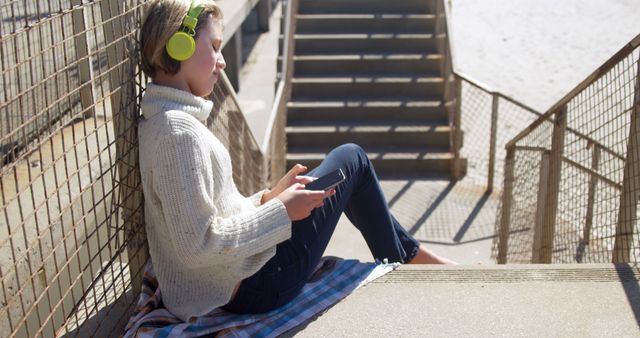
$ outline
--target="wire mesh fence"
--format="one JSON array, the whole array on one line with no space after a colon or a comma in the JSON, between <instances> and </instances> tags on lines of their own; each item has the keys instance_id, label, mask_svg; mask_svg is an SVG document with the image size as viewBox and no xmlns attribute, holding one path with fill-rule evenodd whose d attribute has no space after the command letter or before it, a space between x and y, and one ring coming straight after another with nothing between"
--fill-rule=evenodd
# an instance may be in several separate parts
<instances>
[{"instance_id":1,"label":"wire mesh fence","mask_svg":"<svg viewBox=\"0 0 640 338\"><path fill-rule=\"evenodd\" d=\"M146 80L138 69L138 43L136 39L146 0L98 1L75 0L9 1L0 5L0 48L1 62L0 117L2 164L0 180L0 317L0 337L15 336L21 337L69 335L74 336L116 336L120 334L138 294L142 268L148 257L144 228L143 201L138 164L137 135L138 108ZM283 158L284 146L271 145L269 154L262 153L244 119L225 76L211 95L215 108L206 124L230 150L235 180L241 193L249 194L263 188L272 175L272 159ZM276 123L274 134L283 127Z\"/></svg>"},{"instance_id":2,"label":"wire mesh fence","mask_svg":"<svg viewBox=\"0 0 640 338\"><path fill-rule=\"evenodd\" d=\"M504 193L501 208L501 218L497 224L499 239L495 244L494 251L500 263L571 263L638 262L640 255L638 203L640 195L640 120L640 86L639 82L640 40L639 35L579 86L507 145L507 157Z\"/></svg>"},{"instance_id":3,"label":"wire mesh fence","mask_svg":"<svg viewBox=\"0 0 640 338\"><path fill-rule=\"evenodd\" d=\"M465 182L492 190L501 191L505 153L504 148L507 142L542 114L503 94L492 91L486 86L457 71L455 66L452 48L449 39L439 39L436 46L439 53L444 56L441 71L445 80L444 104L448 114L449 125L451 129L450 138L450 148L455 155L451 170L456 179L463 178ZM449 4L442 0L431 2L432 10L436 14L435 36L450 36L450 30L447 18L450 14Z\"/></svg>"},{"instance_id":4,"label":"wire mesh fence","mask_svg":"<svg viewBox=\"0 0 640 338\"><path fill-rule=\"evenodd\" d=\"M467 159L467 171L464 180L474 185L485 186L498 192L502 189L504 166L504 160L506 156L505 147L508 141L514 137L541 115L541 114L502 94L489 91L485 86L477 83L463 75L457 74L460 87L460 105L461 127L464 137L462 148L460 149L461 157Z\"/></svg>"},{"instance_id":5,"label":"wire mesh fence","mask_svg":"<svg viewBox=\"0 0 640 338\"><path fill-rule=\"evenodd\" d=\"M52 127L52 123L78 112L79 106L78 92L74 92L63 99L63 93L69 93L79 86L77 66L64 64L64 60L74 59L76 51L73 44L73 27L70 15L62 16L54 20L39 24L49 13L62 11L61 4L57 3L23 2L14 1L0 5L0 11L2 18L0 25L2 40L0 51L2 58L2 76L0 80L3 90L0 125L2 140L0 151L4 161L14 155L38 134ZM28 107L40 113L21 113ZM63 36L67 38L59 39L55 36Z\"/></svg>"}]
</instances>

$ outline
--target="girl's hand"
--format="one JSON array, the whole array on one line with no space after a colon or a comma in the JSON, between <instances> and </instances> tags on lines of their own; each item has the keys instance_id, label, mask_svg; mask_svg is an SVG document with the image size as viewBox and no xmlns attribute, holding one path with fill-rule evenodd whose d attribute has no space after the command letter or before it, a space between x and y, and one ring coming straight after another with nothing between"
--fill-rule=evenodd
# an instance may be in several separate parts
<instances>
[{"instance_id":1,"label":"girl's hand","mask_svg":"<svg viewBox=\"0 0 640 338\"><path fill-rule=\"evenodd\" d=\"M278 195L277 198L281 200L285 206L290 220L295 221L303 219L308 217L313 209L320 207L324 205L324 198L334 195L337 192L333 189L326 191L317 191L305 190L303 184L299 183L295 183Z\"/></svg>"},{"instance_id":2,"label":"girl's hand","mask_svg":"<svg viewBox=\"0 0 640 338\"><path fill-rule=\"evenodd\" d=\"M303 184L307 184L316 179L308 176L301 176L299 175L307 171L307 167L300 164L297 164L289 170L270 191L265 192L262 197L261 203L265 203L277 196L296 183Z\"/></svg>"}]
</instances>

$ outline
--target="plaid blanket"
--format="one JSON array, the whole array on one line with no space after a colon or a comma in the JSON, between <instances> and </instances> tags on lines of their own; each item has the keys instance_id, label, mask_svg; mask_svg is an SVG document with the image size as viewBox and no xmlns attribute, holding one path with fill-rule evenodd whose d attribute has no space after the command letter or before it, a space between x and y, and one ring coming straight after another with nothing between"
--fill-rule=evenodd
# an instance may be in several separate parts
<instances>
[{"instance_id":1,"label":"plaid blanket","mask_svg":"<svg viewBox=\"0 0 640 338\"><path fill-rule=\"evenodd\" d=\"M272 337L277 336L297 326L333 305L358 288L396 268L400 264L394 263L362 263L356 260L346 260L330 257L322 260L309 282L305 286L299 295L286 305L267 313L254 315L244 315L229 313L219 308L202 317L192 318L187 322L183 322L168 311L162 305L162 298L151 262L146 264L140 297L135 310L125 330L124 337L203 337Z\"/></svg>"}]
</instances>

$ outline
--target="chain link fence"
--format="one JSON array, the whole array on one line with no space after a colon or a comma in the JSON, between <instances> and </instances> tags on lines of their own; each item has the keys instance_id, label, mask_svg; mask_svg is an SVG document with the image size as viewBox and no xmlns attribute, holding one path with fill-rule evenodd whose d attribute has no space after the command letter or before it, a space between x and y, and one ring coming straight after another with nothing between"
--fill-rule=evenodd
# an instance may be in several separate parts
<instances>
[{"instance_id":1,"label":"chain link fence","mask_svg":"<svg viewBox=\"0 0 640 338\"><path fill-rule=\"evenodd\" d=\"M492 91L487 86L456 70L453 47L448 39L439 39L436 46L439 54L444 56L441 71L445 80L444 105L448 114L449 125L451 129L450 148L455 156L451 166L452 176L457 179L463 178L466 183L480 187L486 187L487 191L500 191L502 186L503 168L505 154L504 145L542 114L503 94ZM436 16L435 29L435 36L449 36L451 32L450 24L447 19L450 15L450 4L443 0L438 0L431 3L432 9Z\"/></svg>"},{"instance_id":2,"label":"chain link fence","mask_svg":"<svg viewBox=\"0 0 640 338\"><path fill-rule=\"evenodd\" d=\"M503 195L499 219L496 228L499 236L493 249L499 263L577 263L638 262L640 255L638 202L640 195L640 78L638 74L640 59L640 34L563 99L507 144Z\"/></svg>"},{"instance_id":3,"label":"chain link fence","mask_svg":"<svg viewBox=\"0 0 640 338\"><path fill-rule=\"evenodd\" d=\"M3 163L0 174L0 304L0 337L15 336L20 337L69 335L74 336L116 336L121 333L139 293L142 268L148 257L144 228L143 201L138 163L137 130L140 100L147 80L137 68L139 46L136 39L146 0L99 1L77 0L48 1L7 1L0 5L0 54L2 58L0 73L0 144ZM280 176L284 165L272 163L284 157L283 141L268 143L264 152L256 142L243 116L227 78L223 76L210 98L216 103L207 125L229 149L238 190L247 195L265 187L269 181ZM270 140L284 140L284 119L280 116L274 120Z\"/></svg>"},{"instance_id":4,"label":"chain link fence","mask_svg":"<svg viewBox=\"0 0 640 338\"><path fill-rule=\"evenodd\" d=\"M461 157L467 159L467 171L464 180L472 185L486 186L489 191L495 190L498 194L502 189L505 154L505 144L542 114L502 94L486 90L487 86L482 85L465 75L456 74L460 91L460 103L459 107L464 141L460 150Z\"/></svg>"}]
</instances>

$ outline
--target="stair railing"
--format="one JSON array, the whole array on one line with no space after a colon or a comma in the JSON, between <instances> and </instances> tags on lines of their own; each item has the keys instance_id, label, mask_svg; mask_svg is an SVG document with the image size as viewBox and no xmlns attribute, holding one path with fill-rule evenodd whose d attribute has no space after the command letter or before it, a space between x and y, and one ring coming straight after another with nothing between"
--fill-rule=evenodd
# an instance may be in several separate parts
<instances>
[{"instance_id":1,"label":"stair railing","mask_svg":"<svg viewBox=\"0 0 640 338\"><path fill-rule=\"evenodd\" d=\"M501 215L496 228L499 235L493 249L499 263L560 262L637 262L640 255L637 207L640 187L638 161L638 86L637 82L638 36L544 114L504 94L488 89L489 87L457 70L453 49L447 38L451 36L450 15L450 1L435 0L437 50L444 58L441 71L445 80L445 103L452 132L450 146L456 157L451 169L454 177L461 177L459 158L467 158L468 165L465 179L486 187L489 192L497 188L502 191ZM607 132L606 128L620 129L616 132Z\"/></svg>"},{"instance_id":2,"label":"stair railing","mask_svg":"<svg viewBox=\"0 0 640 338\"><path fill-rule=\"evenodd\" d=\"M453 59L452 47L449 41L449 37L450 29L447 20L447 7L444 0L437 0L430 3L433 7L431 10L435 16L434 36L436 40L436 47L437 53L443 56L443 61L440 66L440 73L443 77L444 81L444 98L443 103L447 113L449 123L450 131L449 137L450 149L454 154L454 158L450 166L452 175L454 179L460 179L463 175L460 163L460 151L462 140L462 133L460 127L460 100L456 99L460 96L460 82L455 78Z\"/></svg>"},{"instance_id":3,"label":"stair railing","mask_svg":"<svg viewBox=\"0 0 640 338\"><path fill-rule=\"evenodd\" d=\"M454 155L454 159L451 163L451 171L454 178L459 179L463 177L474 184L485 186L489 193L496 187L500 188L502 181L502 166L505 156L502 146L522 129L542 114L534 109L502 93L489 89L490 87L458 70L453 47L450 41L452 30L450 22L450 0L435 0L431 11L436 15L434 34L435 34L437 52L442 55L441 73L445 81L444 96L444 104L448 117L450 129L450 148ZM465 173L462 164L463 157L468 163ZM491 133L486 134L487 128Z\"/></svg>"},{"instance_id":4,"label":"stair railing","mask_svg":"<svg viewBox=\"0 0 640 338\"><path fill-rule=\"evenodd\" d=\"M640 257L639 236L640 223L638 206L640 197L640 35L638 35L550 109L506 144L506 156L504 184L500 217L496 226L499 235L496 245L498 263L581 263L592 262L637 263Z\"/></svg>"},{"instance_id":5,"label":"stair railing","mask_svg":"<svg viewBox=\"0 0 640 338\"><path fill-rule=\"evenodd\" d=\"M291 96L291 86L294 69L293 55L295 50L294 38L296 30L296 22L295 17L298 10L299 0L286 0L282 2L284 19L283 46L280 60L281 60L275 98L273 107L267 127L266 134L267 136L261 146L262 153L264 154L267 162L265 166L266 172L267 182L271 184L275 184L279 178L283 176L286 170L286 124L287 104L290 100Z\"/></svg>"}]
</instances>

